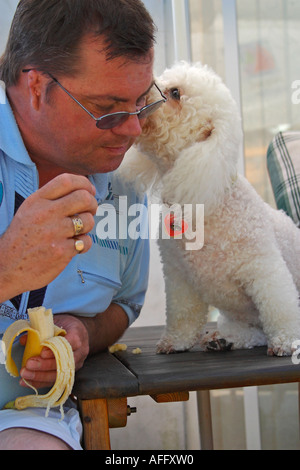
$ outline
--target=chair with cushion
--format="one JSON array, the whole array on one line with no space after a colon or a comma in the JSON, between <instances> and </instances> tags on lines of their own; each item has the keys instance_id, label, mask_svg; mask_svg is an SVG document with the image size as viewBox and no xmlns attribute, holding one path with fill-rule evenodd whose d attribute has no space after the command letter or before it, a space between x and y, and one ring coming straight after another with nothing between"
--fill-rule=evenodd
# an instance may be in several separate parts
<instances>
[{"instance_id":1,"label":"chair with cushion","mask_svg":"<svg viewBox=\"0 0 300 470\"><path fill-rule=\"evenodd\" d=\"M300 227L300 132L292 131L287 132L281 132L276 135L269 146L267 154L267 166L276 204L278 208L284 210L293 220L298 227Z\"/></svg>"}]
</instances>

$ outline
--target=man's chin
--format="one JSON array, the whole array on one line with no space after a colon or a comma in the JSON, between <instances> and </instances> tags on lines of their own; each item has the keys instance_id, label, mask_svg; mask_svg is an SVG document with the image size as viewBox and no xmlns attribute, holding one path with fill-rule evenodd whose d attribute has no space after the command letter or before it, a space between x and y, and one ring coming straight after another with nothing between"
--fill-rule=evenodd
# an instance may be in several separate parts
<instances>
[{"instance_id":1,"label":"man's chin","mask_svg":"<svg viewBox=\"0 0 300 470\"><path fill-rule=\"evenodd\" d=\"M115 171L119 168L125 156L125 154L123 155L118 157L112 158L106 161L105 164L103 161L103 165L99 165L99 171L96 172L101 173L107 173Z\"/></svg>"}]
</instances>

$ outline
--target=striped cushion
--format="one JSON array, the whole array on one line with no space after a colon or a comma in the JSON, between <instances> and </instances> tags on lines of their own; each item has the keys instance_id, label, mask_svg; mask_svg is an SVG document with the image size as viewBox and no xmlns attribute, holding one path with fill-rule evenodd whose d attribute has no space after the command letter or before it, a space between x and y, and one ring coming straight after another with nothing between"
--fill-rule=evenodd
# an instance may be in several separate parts
<instances>
[{"instance_id":1,"label":"striped cushion","mask_svg":"<svg viewBox=\"0 0 300 470\"><path fill-rule=\"evenodd\" d=\"M278 208L284 210L300 228L300 132L294 132L281 132L275 136L268 149L267 156L267 165L275 200Z\"/></svg>"}]
</instances>

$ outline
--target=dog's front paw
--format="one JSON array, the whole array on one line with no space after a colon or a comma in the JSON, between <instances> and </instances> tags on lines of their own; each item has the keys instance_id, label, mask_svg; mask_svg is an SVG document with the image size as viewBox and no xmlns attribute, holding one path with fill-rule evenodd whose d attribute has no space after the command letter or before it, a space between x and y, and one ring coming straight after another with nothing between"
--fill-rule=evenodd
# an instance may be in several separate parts
<instances>
[{"instance_id":1,"label":"dog's front paw","mask_svg":"<svg viewBox=\"0 0 300 470\"><path fill-rule=\"evenodd\" d=\"M196 340L189 342L181 340L168 335L163 335L157 345L156 350L157 354L170 354L179 352L183 352L188 350L195 344Z\"/></svg>"},{"instance_id":2,"label":"dog's front paw","mask_svg":"<svg viewBox=\"0 0 300 470\"><path fill-rule=\"evenodd\" d=\"M292 356L294 352L298 350L299 348L300 343L300 339L295 339L288 340L282 341L282 339L280 338L276 338L272 339L268 344L267 356L280 356L278 357L286 356ZM300 338L300 334L299 337Z\"/></svg>"},{"instance_id":3,"label":"dog's front paw","mask_svg":"<svg viewBox=\"0 0 300 470\"><path fill-rule=\"evenodd\" d=\"M167 337L163 337L157 344L156 349L156 353L159 354L169 354L174 353L176 352L172 343Z\"/></svg>"},{"instance_id":4,"label":"dog's front paw","mask_svg":"<svg viewBox=\"0 0 300 470\"><path fill-rule=\"evenodd\" d=\"M202 336L200 340L200 347L206 351L227 351L231 350L233 346L233 342L231 342L228 340L222 337L218 331L213 331L215 332L210 332L206 333Z\"/></svg>"}]
</instances>

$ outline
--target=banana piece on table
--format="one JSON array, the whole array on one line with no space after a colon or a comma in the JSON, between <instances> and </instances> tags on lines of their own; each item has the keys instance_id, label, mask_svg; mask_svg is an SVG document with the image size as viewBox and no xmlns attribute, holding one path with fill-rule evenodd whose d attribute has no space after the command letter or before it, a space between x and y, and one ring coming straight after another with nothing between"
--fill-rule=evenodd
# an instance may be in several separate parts
<instances>
[{"instance_id":1,"label":"banana piece on table","mask_svg":"<svg viewBox=\"0 0 300 470\"><path fill-rule=\"evenodd\" d=\"M14 378L20 375L11 354L14 339L26 331L28 335L22 361L22 367L25 365L28 359L35 356L39 356L44 346L51 349L56 359L57 373L55 384L48 393L40 396L35 388L36 395L30 395L22 397L18 397L15 401L14 408L20 410L30 407L46 407L46 417L49 412L50 408L60 406L61 412L63 417L63 411L62 407L69 396L73 388L75 373L75 366L73 352L69 342L63 337L66 333L64 330L54 325L52 310L44 307L36 307L38 308L28 309L29 321L23 320L18 320L8 327L3 336L2 340L5 346L6 356L6 369Z\"/></svg>"}]
</instances>

